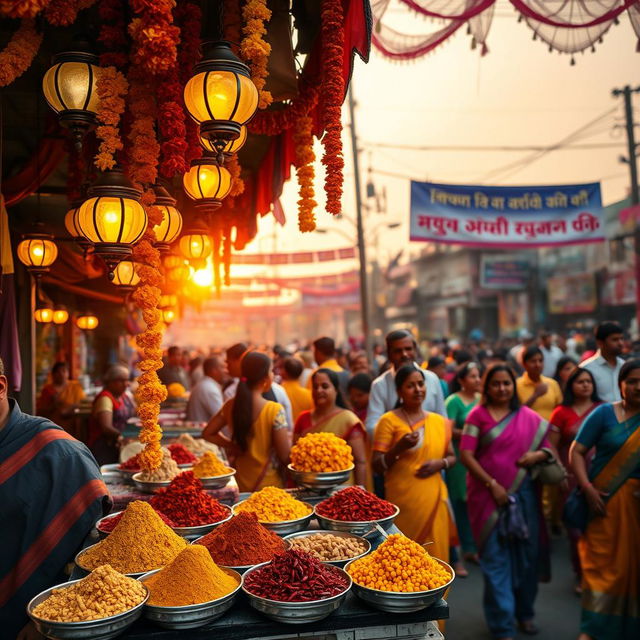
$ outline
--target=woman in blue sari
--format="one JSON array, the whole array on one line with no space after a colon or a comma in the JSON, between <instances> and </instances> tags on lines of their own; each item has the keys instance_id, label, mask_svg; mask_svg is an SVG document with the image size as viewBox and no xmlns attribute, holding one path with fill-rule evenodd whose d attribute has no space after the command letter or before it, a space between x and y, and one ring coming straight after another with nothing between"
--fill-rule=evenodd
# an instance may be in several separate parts
<instances>
[{"instance_id":1,"label":"woman in blue sari","mask_svg":"<svg viewBox=\"0 0 640 640\"><path fill-rule=\"evenodd\" d=\"M638 640L640 634L640 360L627 361L621 368L618 379L622 400L611 404L607 403L596 408L583 423L570 450L570 460L573 471L589 506L591 518L578 545L583 575L582 592L581 640ZM585 454L595 446L595 455L588 473Z\"/></svg>"}]
</instances>

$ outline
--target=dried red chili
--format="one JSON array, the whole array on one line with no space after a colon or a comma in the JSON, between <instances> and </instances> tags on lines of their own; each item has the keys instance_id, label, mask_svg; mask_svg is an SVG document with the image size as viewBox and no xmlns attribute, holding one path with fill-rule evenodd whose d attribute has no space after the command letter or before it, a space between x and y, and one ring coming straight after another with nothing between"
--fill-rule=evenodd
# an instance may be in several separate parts
<instances>
[{"instance_id":1,"label":"dried red chili","mask_svg":"<svg viewBox=\"0 0 640 640\"><path fill-rule=\"evenodd\" d=\"M118 467L119 469L133 471L137 471L141 470L139 459L139 454L136 454L120 464Z\"/></svg>"},{"instance_id":2,"label":"dried red chili","mask_svg":"<svg viewBox=\"0 0 640 640\"><path fill-rule=\"evenodd\" d=\"M345 591L349 585L349 581L341 571L336 567L324 564L309 554L303 551L290 549L284 553L277 555L269 564L254 571L245 577L244 586L251 593L268 599L286 602L299 602L325 599L339 594Z\"/></svg>"},{"instance_id":3,"label":"dried red chili","mask_svg":"<svg viewBox=\"0 0 640 640\"><path fill-rule=\"evenodd\" d=\"M225 566L242 566L259 564L271 560L275 555L284 551L285 547L283 540L274 533L260 524L255 514L250 512L240 512L229 521L221 525L198 541L208 549L213 559L217 564Z\"/></svg>"},{"instance_id":4,"label":"dried red chili","mask_svg":"<svg viewBox=\"0 0 640 640\"><path fill-rule=\"evenodd\" d=\"M192 452L187 449L182 445L178 443L174 443L167 446L172 458L177 464L188 464L196 462L197 458Z\"/></svg>"},{"instance_id":5,"label":"dried red chili","mask_svg":"<svg viewBox=\"0 0 640 640\"><path fill-rule=\"evenodd\" d=\"M391 516L396 511L396 507L392 504L359 487L348 487L337 492L327 499L319 503L316 507L316 511L319 515L336 520L347 521L369 521L376 520Z\"/></svg>"},{"instance_id":6,"label":"dried red chili","mask_svg":"<svg viewBox=\"0 0 640 640\"><path fill-rule=\"evenodd\" d=\"M112 517L107 518L102 522L98 528L99 531L105 533L110 533L120 521L124 512L120 512ZM171 527L175 527L176 525L172 520L160 512L156 511L156 512L165 524Z\"/></svg>"},{"instance_id":7,"label":"dried red chili","mask_svg":"<svg viewBox=\"0 0 640 640\"><path fill-rule=\"evenodd\" d=\"M190 470L182 473L175 477L167 488L159 490L150 501L151 506L157 511L164 513L180 527L189 526L196 526L218 522L228 516L228 510L217 500L212 497L203 489L202 484Z\"/></svg>"}]
</instances>

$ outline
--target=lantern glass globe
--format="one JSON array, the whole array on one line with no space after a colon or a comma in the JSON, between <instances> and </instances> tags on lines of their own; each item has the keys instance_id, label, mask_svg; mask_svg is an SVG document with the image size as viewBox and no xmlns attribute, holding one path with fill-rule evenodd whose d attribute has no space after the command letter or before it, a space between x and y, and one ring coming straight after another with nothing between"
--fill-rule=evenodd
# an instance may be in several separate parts
<instances>
[{"instance_id":1,"label":"lantern glass globe","mask_svg":"<svg viewBox=\"0 0 640 640\"><path fill-rule=\"evenodd\" d=\"M99 323L99 319L95 316L90 314L78 316L76 320L76 324L80 329L85 330L91 330L96 329Z\"/></svg>"},{"instance_id":2,"label":"lantern glass globe","mask_svg":"<svg viewBox=\"0 0 640 640\"><path fill-rule=\"evenodd\" d=\"M35 320L40 323L48 323L52 322L54 315L54 309L47 307L43 307L35 310L34 315Z\"/></svg>"},{"instance_id":3,"label":"lantern glass globe","mask_svg":"<svg viewBox=\"0 0 640 640\"><path fill-rule=\"evenodd\" d=\"M54 309L53 312L52 319L54 323L59 325L64 324L68 321L69 315L68 311L65 309L59 308L61 309Z\"/></svg>"},{"instance_id":4,"label":"lantern glass globe","mask_svg":"<svg viewBox=\"0 0 640 640\"><path fill-rule=\"evenodd\" d=\"M211 241L208 235L203 233L193 233L182 236L180 240L179 246L182 253L188 260L197 260L206 258L211 253L212 249Z\"/></svg>"},{"instance_id":5,"label":"lantern glass globe","mask_svg":"<svg viewBox=\"0 0 640 640\"><path fill-rule=\"evenodd\" d=\"M62 61L52 66L44 75L42 85L44 96L50 107L57 113L68 111L79 111L97 113L99 102L98 94L96 89L97 81L101 68L87 62L73 61Z\"/></svg>"},{"instance_id":6,"label":"lantern glass globe","mask_svg":"<svg viewBox=\"0 0 640 640\"><path fill-rule=\"evenodd\" d=\"M19 259L27 268L40 269L48 269L56 259L58 254L58 249L54 241L45 236L41 237L36 236L26 238L19 243L17 249L17 254Z\"/></svg>"},{"instance_id":7,"label":"lantern glass globe","mask_svg":"<svg viewBox=\"0 0 640 640\"><path fill-rule=\"evenodd\" d=\"M133 245L142 237L147 225L147 214L142 205L134 199L125 197L98 196L87 199L80 207L76 216L77 227L84 238L94 243Z\"/></svg>"}]
</instances>

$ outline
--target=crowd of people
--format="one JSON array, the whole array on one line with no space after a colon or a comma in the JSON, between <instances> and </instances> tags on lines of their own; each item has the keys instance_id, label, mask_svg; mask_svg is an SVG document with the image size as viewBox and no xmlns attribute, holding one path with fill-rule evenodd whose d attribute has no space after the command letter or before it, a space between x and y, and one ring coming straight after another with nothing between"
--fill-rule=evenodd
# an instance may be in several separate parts
<instances>
[{"instance_id":1,"label":"crowd of people","mask_svg":"<svg viewBox=\"0 0 640 640\"><path fill-rule=\"evenodd\" d=\"M569 538L576 593L582 596L581 640L629 639L640 637L640 552L636 544L640 534L640 361L633 356L618 323L605 321L595 329L593 349L587 343L581 354L549 333L524 334L516 345L430 343L420 350L411 331L400 329L387 334L385 348L377 348L372 359L359 349L339 350L331 337L322 336L307 346L296 343L271 349L239 343L224 349L195 354L175 346L170 347L159 375L172 397L186 397L186 419L206 424L202 437L223 448L235 470L240 491L255 491L267 485L288 487L286 469L292 444L311 432L330 432L346 440L352 448L355 463L351 481L382 495L401 508L395 524L410 538L429 545L431 554L453 564L459 578L468 576L468 563L479 563L484 579L483 604L487 625L495 638L507 640L519 631L536 634L535 602L539 581L551 580L549 553L553 535L564 531ZM88 444L99 464L116 461L126 421L136 412L127 368L116 363L103 375L104 388L93 401ZM37 411L60 425L80 396L64 364L58 364L41 395Z\"/></svg>"}]
</instances>

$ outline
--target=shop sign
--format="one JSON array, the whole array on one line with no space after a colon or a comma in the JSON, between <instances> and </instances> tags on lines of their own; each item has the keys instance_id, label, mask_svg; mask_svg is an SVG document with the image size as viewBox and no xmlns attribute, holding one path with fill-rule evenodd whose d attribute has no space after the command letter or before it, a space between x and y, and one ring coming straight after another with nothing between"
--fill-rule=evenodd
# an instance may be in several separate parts
<instances>
[{"instance_id":1,"label":"shop sign","mask_svg":"<svg viewBox=\"0 0 640 640\"><path fill-rule=\"evenodd\" d=\"M468 246L506 248L528 248L604 241L600 183L554 186L512 187L493 187L426 183L411 181L410 240L457 244Z\"/></svg>"},{"instance_id":2,"label":"shop sign","mask_svg":"<svg viewBox=\"0 0 640 640\"><path fill-rule=\"evenodd\" d=\"M614 306L632 304L636 304L636 280L633 268L621 271L607 274L604 285L602 295L602 304L609 306Z\"/></svg>"},{"instance_id":3,"label":"shop sign","mask_svg":"<svg viewBox=\"0 0 640 640\"><path fill-rule=\"evenodd\" d=\"M595 310L597 303L596 282L593 274L577 274L575 275L551 277L547 279L548 303L549 313L556 314L590 313Z\"/></svg>"},{"instance_id":4,"label":"shop sign","mask_svg":"<svg viewBox=\"0 0 640 640\"><path fill-rule=\"evenodd\" d=\"M528 285L530 274L530 262L525 258L520 257L515 254L502 254L498 256L490 255L483 255L481 258L480 271L480 287L487 289L512 290L522 290Z\"/></svg>"}]
</instances>

